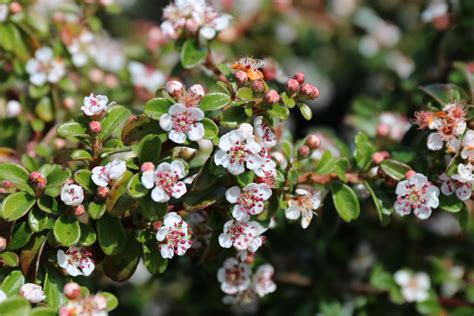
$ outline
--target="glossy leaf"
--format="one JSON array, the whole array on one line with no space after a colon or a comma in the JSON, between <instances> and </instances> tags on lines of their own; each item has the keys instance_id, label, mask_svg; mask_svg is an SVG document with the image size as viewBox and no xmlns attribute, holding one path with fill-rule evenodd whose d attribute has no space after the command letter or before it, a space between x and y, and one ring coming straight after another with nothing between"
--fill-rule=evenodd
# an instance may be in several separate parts
<instances>
[{"instance_id":1,"label":"glossy leaf","mask_svg":"<svg viewBox=\"0 0 474 316\"><path fill-rule=\"evenodd\" d=\"M102 250L105 254L110 256L115 255L121 252L125 246L126 242L126 237L124 229L121 220L117 217L106 214L97 221L97 231L99 244Z\"/></svg>"},{"instance_id":2,"label":"glossy leaf","mask_svg":"<svg viewBox=\"0 0 474 316\"><path fill-rule=\"evenodd\" d=\"M0 211L1 217L8 221L14 221L24 216L33 206L36 202L35 198L29 194L25 192L16 192L6 197L1 206L1 210Z\"/></svg>"},{"instance_id":3,"label":"glossy leaf","mask_svg":"<svg viewBox=\"0 0 474 316\"><path fill-rule=\"evenodd\" d=\"M333 202L337 211L340 216L344 221L349 222L355 219L359 216L360 210L359 202L357 197L353 190L349 186L345 184L333 183L331 187Z\"/></svg>"},{"instance_id":4,"label":"glossy leaf","mask_svg":"<svg viewBox=\"0 0 474 316\"><path fill-rule=\"evenodd\" d=\"M79 222L76 217L72 216L67 216L63 215L58 218L55 223L53 228L53 232L55 239L60 245L68 247L76 244L79 240L81 235L81 231L80 227Z\"/></svg>"}]
</instances>

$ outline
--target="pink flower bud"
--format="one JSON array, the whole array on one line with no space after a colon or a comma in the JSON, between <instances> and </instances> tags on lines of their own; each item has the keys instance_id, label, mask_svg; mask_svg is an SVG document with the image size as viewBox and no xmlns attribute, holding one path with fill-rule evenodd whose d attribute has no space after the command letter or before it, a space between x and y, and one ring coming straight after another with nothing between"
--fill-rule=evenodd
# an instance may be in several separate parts
<instances>
[{"instance_id":1,"label":"pink flower bud","mask_svg":"<svg viewBox=\"0 0 474 316\"><path fill-rule=\"evenodd\" d=\"M103 81L104 76L104 72L101 70L97 68L93 68L89 73L89 78L92 82L97 83Z\"/></svg>"},{"instance_id":2,"label":"pink flower bud","mask_svg":"<svg viewBox=\"0 0 474 316\"><path fill-rule=\"evenodd\" d=\"M296 80L299 84L303 84L305 80L305 76L304 73L301 72L297 72L292 78Z\"/></svg>"},{"instance_id":3,"label":"pink flower bud","mask_svg":"<svg viewBox=\"0 0 474 316\"><path fill-rule=\"evenodd\" d=\"M97 134L101 132L101 123L98 121L91 121L89 124L89 128L92 133Z\"/></svg>"},{"instance_id":4,"label":"pink flower bud","mask_svg":"<svg viewBox=\"0 0 474 316\"><path fill-rule=\"evenodd\" d=\"M16 14L22 11L23 9L20 3L16 2L12 2L10 5L10 9L12 13Z\"/></svg>"},{"instance_id":5,"label":"pink flower bud","mask_svg":"<svg viewBox=\"0 0 474 316\"><path fill-rule=\"evenodd\" d=\"M166 91L172 96L174 96L181 93L183 89L183 85L181 82L174 80L173 80L166 83Z\"/></svg>"},{"instance_id":6,"label":"pink flower bud","mask_svg":"<svg viewBox=\"0 0 474 316\"><path fill-rule=\"evenodd\" d=\"M191 33L195 33L198 29L200 25L195 19L187 19L186 22L186 29Z\"/></svg>"},{"instance_id":7,"label":"pink flower bud","mask_svg":"<svg viewBox=\"0 0 474 316\"><path fill-rule=\"evenodd\" d=\"M158 221L154 221L152 224L152 229L156 231L157 231L161 228L162 224L162 222L157 220Z\"/></svg>"},{"instance_id":8,"label":"pink flower bud","mask_svg":"<svg viewBox=\"0 0 474 316\"><path fill-rule=\"evenodd\" d=\"M381 151L373 154L372 159L372 160L375 164L379 164L384 160L390 157L390 154L386 151Z\"/></svg>"},{"instance_id":9,"label":"pink flower bud","mask_svg":"<svg viewBox=\"0 0 474 316\"><path fill-rule=\"evenodd\" d=\"M300 86L299 82L295 79L289 79L286 86L287 90L292 93L298 92Z\"/></svg>"},{"instance_id":10,"label":"pink flower bud","mask_svg":"<svg viewBox=\"0 0 474 316\"><path fill-rule=\"evenodd\" d=\"M320 147L321 143L321 142L320 138L316 135L309 135L307 139L306 140L306 144L310 149L314 150Z\"/></svg>"},{"instance_id":11,"label":"pink flower bud","mask_svg":"<svg viewBox=\"0 0 474 316\"><path fill-rule=\"evenodd\" d=\"M417 173L413 170L408 170L410 171L407 171L405 175L406 179L409 179Z\"/></svg>"},{"instance_id":12,"label":"pink flower bud","mask_svg":"<svg viewBox=\"0 0 474 316\"><path fill-rule=\"evenodd\" d=\"M97 196L102 199L106 199L109 193L109 188L107 187L98 187L97 190Z\"/></svg>"},{"instance_id":13,"label":"pink flower bud","mask_svg":"<svg viewBox=\"0 0 474 316\"><path fill-rule=\"evenodd\" d=\"M306 83L301 86L301 90L300 90L302 94L310 99L314 99L318 97L319 97L319 90L314 86L308 83Z\"/></svg>"},{"instance_id":14,"label":"pink flower bud","mask_svg":"<svg viewBox=\"0 0 474 316\"><path fill-rule=\"evenodd\" d=\"M379 124L377 127L377 135L382 136L386 136L388 135L390 131L390 127L388 125L384 124Z\"/></svg>"},{"instance_id":15,"label":"pink flower bud","mask_svg":"<svg viewBox=\"0 0 474 316\"><path fill-rule=\"evenodd\" d=\"M154 170L154 164L151 162L146 162L141 165L141 171L143 172L150 171Z\"/></svg>"},{"instance_id":16,"label":"pink flower bud","mask_svg":"<svg viewBox=\"0 0 474 316\"><path fill-rule=\"evenodd\" d=\"M37 171L35 171L30 174L29 179L30 183L34 185L36 187L40 189L42 189L46 186L47 182L46 178L39 172Z\"/></svg>"},{"instance_id":17,"label":"pink flower bud","mask_svg":"<svg viewBox=\"0 0 474 316\"><path fill-rule=\"evenodd\" d=\"M79 284L78 284L74 282L70 282L66 284L65 285L63 291L65 296L69 299L74 300L80 298L81 292Z\"/></svg>"},{"instance_id":18,"label":"pink flower bud","mask_svg":"<svg viewBox=\"0 0 474 316\"><path fill-rule=\"evenodd\" d=\"M6 249L7 245L7 241L6 238L2 237L0 237L0 252L2 252Z\"/></svg>"},{"instance_id":19,"label":"pink flower bud","mask_svg":"<svg viewBox=\"0 0 474 316\"><path fill-rule=\"evenodd\" d=\"M248 80L248 76L246 72L242 71L238 71L234 74L236 79L239 85L240 83L241 85L247 83Z\"/></svg>"},{"instance_id":20,"label":"pink flower bud","mask_svg":"<svg viewBox=\"0 0 474 316\"><path fill-rule=\"evenodd\" d=\"M300 147L299 146L298 153L301 158L307 158L309 155L311 151L309 147L305 145L304 145Z\"/></svg>"},{"instance_id":21,"label":"pink flower bud","mask_svg":"<svg viewBox=\"0 0 474 316\"><path fill-rule=\"evenodd\" d=\"M255 92L259 93L264 91L265 87L262 81L260 80L256 80L252 82L251 89Z\"/></svg>"},{"instance_id":22,"label":"pink flower bud","mask_svg":"<svg viewBox=\"0 0 474 316\"><path fill-rule=\"evenodd\" d=\"M270 104L274 104L279 102L280 100L280 96L277 91L273 90L269 90L265 95L265 97L264 98L266 103Z\"/></svg>"},{"instance_id":23,"label":"pink flower bud","mask_svg":"<svg viewBox=\"0 0 474 316\"><path fill-rule=\"evenodd\" d=\"M74 214L76 217L80 217L81 216L85 213L85 209L83 205L79 205L74 207Z\"/></svg>"},{"instance_id":24,"label":"pink flower bud","mask_svg":"<svg viewBox=\"0 0 474 316\"><path fill-rule=\"evenodd\" d=\"M12 182L8 180L4 180L2 183L2 184L5 189L9 189L13 187L13 182Z\"/></svg>"},{"instance_id":25,"label":"pink flower bud","mask_svg":"<svg viewBox=\"0 0 474 316\"><path fill-rule=\"evenodd\" d=\"M75 104L75 100L71 97L66 97L63 101L63 105L66 109L70 110L74 109L76 102Z\"/></svg>"},{"instance_id":26,"label":"pink flower bud","mask_svg":"<svg viewBox=\"0 0 474 316\"><path fill-rule=\"evenodd\" d=\"M195 84L189 88L189 92L197 96L201 96L201 97L205 95L204 89L202 85L198 84Z\"/></svg>"}]
</instances>

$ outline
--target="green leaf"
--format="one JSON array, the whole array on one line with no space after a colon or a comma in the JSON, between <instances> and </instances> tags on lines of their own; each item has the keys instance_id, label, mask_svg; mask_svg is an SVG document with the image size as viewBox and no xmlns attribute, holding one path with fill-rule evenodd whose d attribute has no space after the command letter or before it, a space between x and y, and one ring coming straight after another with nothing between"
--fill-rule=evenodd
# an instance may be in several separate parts
<instances>
[{"instance_id":1,"label":"green leaf","mask_svg":"<svg viewBox=\"0 0 474 316\"><path fill-rule=\"evenodd\" d=\"M149 100L145 105L144 110L144 114L150 118L154 120L159 120L160 118L163 114L167 114L170 106L171 105L169 101L163 98L156 98Z\"/></svg>"},{"instance_id":2,"label":"green leaf","mask_svg":"<svg viewBox=\"0 0 474 316\"><path fill-rule=\"evenodd\" d=\"M60 245L68 247L72 246L78 242L81 235L81 231L80 227L79 222L76 217L72 216L67 216L63 215L58 218L55 223L53 228L53 232L55 239Z\"/></svg>"},{"instance_id":3,"label":"green leaf","mask_svg":"<svg viewBox=\"0 0 474 316\"><path fill-rule=\"evenodd\" d=\"M0 261L4 267L14 267L18 266L19 260L19 259L16 253L7 251L0 253Z\"/></svg>"},{"instance_id":4,"label":"green leaf","mask_svg":"<svg viewBox=\"0 0 474 316\"><path fill-rule=\"evenodd\" d=\"M29 155L25 154L24 153L21 157L21 162L24 167L25 169L26 167L27 172L31 172L36 170L39 168L38 163L34 158ZM0 167L1 169L1 164ZM1 178L1 173L0 176Z\"/></svg>"},{"instance_id":5,"label":"green leaf","mask_svg":"<svg viewBox=\"0 0 474 316\"><path fill-rule=\"evenodd\" d=\"M27 185L28 180L29 176L29 172L27 170L20 166L12 163L4 163L0 164L0 180L4 181L5 180L10 181L14 184Z\"/></svg>"},{"instance_id":6,"label":"green leaf","mask_svg":"<svg viewBox=\"0 0 474 316\"><path fill-rule=\"evenodd\" d=\"M109 312L115 309L118 305L118 299L112 294L108 292L102 292L98 295L104 296L107 302L107 311Z\"/></svg>"},{"instance_id":7,"label":"green leaf","mask_svg":"<svg viewBox=\"0 0 474 316\"><path fill-rule=\"evenodd\" d=\"M36 307L31 311L30 316L56 316L57 314L57 310L49 307Z\"/></svg>"},{"instance_id":8,"label":"green leaf","mask_svg":"<svg viewBox=\"0 0 474 316\"><path fill-rule=\"evenodd\" d=\"M120 219L117 217L106 214L97 221L97 231L99 244L103 252L107 255L115 255L121 252L125 246L126 242L126 237L125 232Z\"/></svg>"},{"instance_id":9,"label":"green leaf","mask_svg":"<svg viewBox=\"0 0 474 316\"><path fill-rule=\"evenodd\" d=\"M102 127L101 131L98 136L102 140L106 139L109 136L115 131L117 131L122 124L126 122L131 113L129 109L119 105L117 105L110 108L101 123L101 127Z\"/></svg>"},{"instance_id":10,"label":"green leaf","mask_svg":"<svg viewBox=\"0 0 474 316\"><path fill-rule=\"evenodd\" d=\"M320 175L324 175L333 172L334 168L335 165L338 159L335 157L333 157L330 151L325 151L321 157L315 169L316 173Z\"/></svg>"},{"instance_id":11,"label":"green leaf","mask_svg":"<svg viewBox=\"0 0 474 316\"><path fill-rule=\"evenodd\" d=\"M138 145L138 149L137 149L139 161L141 164L145 162L151 162L155 164L160 160L161 147L162 143L158 135L148 135L142 139Z\"/></svg>"},{"instance_id":12,"label":"green leaf","mask_svg":"<svg viewBox=\"0 0 474 316\"><path fill-rule=\"evenodd\" d=\"M44 230L51 229L54 227L54 219L47 214L35 208L28 214L28 222L29 226L33 232L39 232Z\"/></svg>"},{"instance_id":13,"label":"green leaf","mask_svg":"<svg viewBox=\"0 0 474 316\"><path fill-rule=\"evenodd\" d=\"M275 105L274 103L268 111L268 114L277 118L281 120L287 120L289 115L289 110L287 106L277 103Z\"/></svg>"},{"instance_id":14,"label":"green leaf","mask_svg":"<svg viewBox=\"0 0 474 316\"><path fill-rule=\"evenodd\" d=\"M114 207L122 197L126 198L127 187L128 183L131 178L133 174L129 171L127 170L113 185L109 192L108 196L106 201L107 211L112 212L112 211Z\"/></svg>"},{"instance_id":15,"label":"green leaf","mask_svg":"<svg viewBox=\"0 0 474 316\"><path fill-rule=\"evenodd\" d=\"M163 273L166 269L168 265L168 260L163 258L158 248L156 242L151 241L143 244L143 261L146 267L150 273L154 274Z\"/></svg>"},{"instance_id":16,"label":"green leaf","mask_svg":"<svg viewBox=\"0 0 474 316\"><path fill-rule=\"evenodd\" d=\"M412 169L407 165L402 163L391 159L384 159L380 165L380 167L386 174L394 179L399 181L405 178L405 174Z\"/></svg>"},{"instance_id":17,"label":"green leaf","mask_svg":"<svg viewBox=\"0 0 474 316\"><path fill-rule=\"evenodd\" d=\"M386 216L392 213L393 202L389 200L385 193L378 188L375 184L366 182L364 184L369 192L371 196L377 211L378 217L382 224L387 224Z\"/></svg>"},{"instance_id":18,"label":"green leaf","mask_svg":"<svg viewBox=\"0 0 474 316\"><path fill-rule=\"evenodd\" d=\"M92 155L88 152L89 151L77 149L79 150L74 150L71 154L71 158L74 160L83 160L88 161L92 160Z\"/></svg>"},{"instance_id":19,"label":"green leaf","mask_svg":"<svg viewBox=\"0 0 474 316\"><path fill-rule=\"evenodd\" d=\"M63 290L66 283L66 279L53 268L47 268L47 272L45 277L43 289L46 296L46 301L49 307L57 309L64 304L65 298L63 294Z\"/></svg>"},{"instance_id":20,"label":"green leaf","mask_svg":"<svg viewBox=\"0 0 474 316\"><path fill-rule=\"evenodd\" d=\"M151 221L156 220L161 218L166 214L167 208L167 203L158 203L152 200L150 194L149 194L144 197L144 198L140 200L140 209L143 216L147 219Z\"/></svg>"},{"instance_id":21,"label":"green leaf","mask_svg":"<svg viewBox=\"0 0 474 316\"><path fill-rule=\"evenodd\" d=\"M74 179L76 183L77 183L84 189L89 193L95 193L95 189L96 187L91 178L92 174L90 170L84 169L83 169L76 171L74 174Z\"/></svg>"},{"instance_id":22,"label":"green leaf","mask_svg":"<svg viewBox=\"0 0 474 316\"><path fill-rule=\"evenodd\" d=\"M29 227L27 222L23 221L24 222L17 222L14 227L13 229L12 236L7 247L7 250L16 250L21 248L27 244L31 237L32 233L30 228Z\"/></svg>"},{"instance_id":23,"label":"green leaf","mask_svg":"<svg viewBox=\"0 0 474 316\"><path fill-rule=\"evenodd\" d=\"M4 279L2 283L1 288L5 293L8 296L12 296L17 295L21 287L25 282L25 279L23 275L20 271L16 270L14 271L13 271Z\"/></svg>"},{"instance_id":24,"label":"green leaf","mask_svg":"<svg viewBox=\"0 0 474 316\"><path fill-rule=\"evenodd\" d=\"M104 214L106 210L106 206L104 202L98 203L100 202L98 202L93 201L89 203L88 208L88 214L92 219L96 220L101 218Z\"/></svg>"},{"instance_id":25,"label":"green leaf","mask_svg":"<svg viewBox=\"0 0 474 316\"><path fill-rule=\"evenodd\" d=\"M142 185L141 180L141 174L135 174L130 180L128 183L127 187L127 191L128 195L135 199L141 198L145 196L148 192L148 189L147 189Z\"/></svg>"},{"instance_id":26,"label":"green leaf","mask_svg":"<svg viewBox=\"0 0 474 316\"><path fill-rule=\"evenodd\" d=\"M39 266L39 262L48 234L43 232L33 235L28 244L23 247L20 256L20 265L22 273L30 278L36 279L36 277Z\"/></svg>"},{"instance_id":27,"label":"green leaf","mask_svg":"<svg viewBox=\"0 0 474 316\"><path fill-rule=\"evenodd\" d=\"M443 106L449 103L455 101L459 101L457 98L458 95L465 96L465 92L459 87L453 84L442 84L436 83L429 85L420 88L420 90L428 95L436 101L439 105Z\"/></svg>"},{"instance_id":28,"label":"green leaf","mask_svg":"<svg viewBox=\"0 0 474 316\"><path fill-rule=\"evenodd\" d=\"M3 202L0 209L1 217L8 221L14 221L22 217L32 208L36 201L34 197L25 192L18 192L9 195Z\"/></svg>"},{"instance_id":29,"label":"green leaf","mask_svg":"<svg viewBox=\"0 0 474 316\"><path fill-rule=\"evenodd\" d=\"M359 216L360 210L359 202L357 197L353 190L349 186L345 184L336 183L332 183L331 187L333 202L339 215L344 221L349 222L355 219Z\"/></svg>"},{"instance_id":30,"label":"green leaf","mask_svg":"<svg viewBox=\"0 0 474 316\"><path fill-rule=\"evenodd\" d=\"M44 122L52 122L54 119L54 108L50 98L48 97L43 97L38 103L35 107L35 114Z\"/></svg>"},{"instance_id":31,"label":"green leaf","mask_svg":"<svg viewBox=\"0 0 474 316\"><path fill-rule=\"evenodd\" d=\"M464 202L458 199L456 195L454 194L450 196L446 196L442 193L439 197L439 207L445 211L453 213L456 213L462 210L464 206Z\"/></svg>"},{"instance_id":32,"label":"green leaf","mask_svg":"<svg viewBox=\"0 0 474 316\"><path fill-rule=\"evenodd\" d=\"M18 297L11 297L6 300L0 304L0 315L5 316L29 316L31 308L29 303L26 299Z\"/></svg>"},{"instance_id":33,"label":"green leaf","mask_svg":"<svg viewBox=\"0 0 474 316\"><path fill-rule=\"evenodd\" d=\"M53 213L58 213L58 204L57 200L53 197L48 195L43 195L37 200L37 204L40 210L44 211L42 212L50 213L55 214Z\"/></svg>"},{"instance_id":34,"label":"green leaf","mask_svg":"<svg viewBox=\"0 0 474 316\"><path fill-rule=\"evenodd\" d=\"M92 227L86 224L82 223L80 223L81 236L79 241L81 245L86 246L90 246L94 244L97 238L96 234Z\"/></svg>"},{"instance_id":35,"label":"green leaf","mask_svg":"<svg viewBox=\"0 0 474 316\"><path fill-rule=\"evenodd\" d=\"M122 251L112 256L106 256L103 262L104 273L108 276L113 280L118 282L122 282L128 280L132 276L136 269L140 260L142 252L142 248L140 243L136 241L135 237L130 234L127 238L126 243Z\"/></svg>"},{"instance_id":36,"label":"green leaf","mask_svg":"<svg viewBox=\"0 0 474 316\"><path fill-rule=\"evenodd\" d=\"M207 55L207 51L205 49L199 48L194 40L189 39L185 41L182 47L181 54L181 63L184 68L188 69L193 68L198 65L204 62Z\"/></svg>"},{"instance_id":37,"label":"green leaf","mask_svg":"<svg viewBox=\"0 0 474 316\"><path fill-rule=\"evenodd\" d=\"M255 175L254 174L252 171L249 171L242 173L237 176L237 181L241 187L245 187L247 185L253 182L254 180Z\"/></svg>"},{"instance_id":38,"label":"green leaf","mask_svg":"<svg viewBox=\"0 0 474 316\"><path fill-rule=\"evenodd\" d=\"M88 137L87 132L87 128L81 124L77 122L68 122L61 124L57 129L57 134L60 136L65 138L70 137Z\"/></svg>"},{"instance_id":39,"label":"green leaf","mask_svg":"<svg viewBox=\"0 0 474 316\"><path fill-rule=\"evenodd\" d=\"M247 101L253 100L254 97L252 88L247 87L241 87L243 88L239 88L236 93L236 96L241 99Z\"/></svg>"},{"instance_id":40,"label":"green leaf","mask_svg":"<svg viewBox=\"0 0 474 316\"><path fill-rule=\"evenodd\" d=\"M376 151L375 147L369 139L367 135L360 131L355 138L355 146L354 157L358 167L363 171L369 170L372 160L372 156Z\"/></svg>"},{"instance_id":41,"label":"green leaf","mask_svg":"<svg viewBox=\"0 0 474 316\"><path fill-rule=\"evenodd\" d=\"M313 114L311 109L308 105L303 103L299 103L298 105L300 112L305 119L307 120L311 120Z\"/></svg>"},{"instance_id":42,"label":"green leaf","mask_svg":"<svg viewBox=\"0 0 474 316\"><path fill-rule=\"evenodd\" d=\"M201 122L202 123L204 127L205 133L204 137L208 139L211 139L217 136L218 136L219 130L218 126L212 120L208 118L204 118Z\"/></svg>"},{"instance_id":43,"label":"green leaf","mask_svg":"<svg viewBox=\"0 0 474 316\"><path fill-rule=\"evenodd\" d=\"M295 100L292 98L288 96L286 92L285 92L280 96L282 96L282 100L284 104L285 105L289 108L293 108L296 104Z\"/></svg>"},{"instance_id":44,"label":"green leaf","mask_svg":"<svg viewBox=\"0 0 474 316\"><path fill-rule=\"evenodd\" d=\"M211 93L207 94L202 98L200 106L200 109L204 111L211 111L218 110L224 107L229 104L231 100L229 95L223 93L219 93L215 92L217 93Z\"/></svg>"}]
</instances>

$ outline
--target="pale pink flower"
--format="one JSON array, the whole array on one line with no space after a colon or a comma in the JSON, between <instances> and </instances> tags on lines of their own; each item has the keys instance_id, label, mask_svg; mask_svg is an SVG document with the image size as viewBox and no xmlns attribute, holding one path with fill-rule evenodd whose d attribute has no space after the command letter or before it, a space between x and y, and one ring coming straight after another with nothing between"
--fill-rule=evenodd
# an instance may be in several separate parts
<instances>
[{"instance_id":1,"label":"pale pink flower","mask_svg":"<svg viewBox=\"0 0 474 316\"><path fill-rule=\"evenodd\" d=\"M98 166L93 168L91 177L94 183L98 186L103 187L107 187L110 182L117 180L124 174L127 169L125 161L116 159L104 166Z\"/></svg>"},{"instance_id":2,"label":"pale pink flower","mask_svg":"<svg viewBox=\"0 0 474 316\"><path fill-rule=\"evenodd\" d=\"M277 142L275 134L265 121L264 121L262 116L258 116L254 121L254 129L256 137L263 143L265 147L270 148L276 145Z\"/></svg>"},{"instance_id":3,"label":"pale pink flower","mask_svg":"<svg viewBox=\"0 0 474 316\"><path fill-rule=\"evenodd\" d=\"M187 191L185 183L178 180L185 178L188 172L187 172L185 164L180 160L176 160L170 163L163 162L154 170L150 170L143 172L141 179L143 186L148 189L153 189L151 195L152 199L156 202L161 203L168 202L171 196L177 199L184 195Z\"/></svg>"},{"instance_id":4,"label":"pale pink flower","mask_svg":"<svg viewBox=\"0 0 474 316\"><path fill-rule=\"evenodd\" d=\"M168 136L174 143L183 144L188 138L192 141L197 141L203 138L205 133L204 127L201 122L204 117L204 112L200 109L196 107L187 107L182 104L178 103L171 106L168 113L162 115L159 120L160 127L164 130L168 132Z\"/></svg>"},{"instance_id":5,"label":"pale pink flower","mask_svg":"<svg viewBox=\"0 0 474 316\"><path fill-rule=\"evenodd\" d=\"M31 303L36 304L42 302L46 297L41 286L33 283L27 283L23 285L22 285L19 291L19 295L23 297Z\"/></svg>"},{"instance_id":6,"label":"pale pink flower","mask_svg":"<svg viewBox=\"0 0 474 316\"><path fill-rule=\"evenodd\" d=\"M289 207L285 211L286 218L293 220L296 220L301 217L301 225L303 229L307 228L311 222L315 210L321 207L325 192L318 190L314 190L312 187L302 186L296 189L297 196L291 198L288 202Z\"/></svg>"},{"instance_id":7,"label":"pale pink flower","mask_svg":"<svg viewBox=\"0 0 474 316\"><path fill-rule=\"evenodd\" d=\"M128 65L128 69L131 75L132 82L134 86L145 88L149 93L155 93L157 89L165 83L166 77L163 72L150 66L141 63L136 61L130 61Z\"/></svg>"},{"instance_id":8,"label":"pale pink flower","mask_svg":"<svg viewBox=\"0 0 474 316\"><path fill-rule=\"evenodd\" d=\"M449 196L455 193L458 198L463 201L470 199L472 192L472 182L464 181L464 178L457 174L450 177L445 173L440 175L440 179L444 182L441 187L441 191L444 195Z\"/></svg>"},{"instance_id":9,"label":"pale pink flower","mask_svg":"<svg viewBox=\"0 0 474 316\"><path fill-rule=\"evenodd\" d=\"M401 287L401 292L403 299L407 302L421 302L427 300L429 296L429 290L431 286L430 278L427 274L423 272L415 273L405 270L398 270L394 275L395 282Z\"/></svg>"},{"instance_id":10,"label":"pale pink flower","mask_svg":"<svg viewBox=\"0 0 474 316\"><path fill-rule=\"evenodd\" d=\"M232 211L232 214L234 218L240 221L247 221L250 217L250 215L257 215L264 211L264 202L269 199L272 193L271 188L266 184L262 184L250 183L242 189L238 186L234 186L228 189L225 194L226 198L229 203L234 204Z\"/></svg>"},{"instance_id":11,"label":"pale pink flower","mask_svg":"<svg viewBox=\"0 0 474 316\"><path fill-rule=\"evenodd\" d=\"M92 93L88 96L84 97L83 105L81 108L85 115L89 116L93 116L98 115L102 113L107 109L108 103L108 97L103 95L95 95Z\"/></svg>"},{"instance_id":12,"label":"pale pink flower","mask_svg":"<svg viewBox=\"0 0 474 316\"><path fill-rule=\"evenodd\" d=\"M233 246L238 250L247 250L251 252L256 252L263 242L263 237L260 235L264 232L264 228L257 222L253 221L246 222L230 220L224 224L223 234L222 232L219 236L219 244L224 248L230 248Z\"/></svg>"},{"instance_id":13,"label":"pale pink flower","mask_svg":"<svg viewBox=\"0 0 474 316\"><path fill-rule=\"evenodd\" d=\"M192 236L192 232L187 223L175 212L170 212L164 216L163 224L158 231L155 238L160 242L159 246L162 257L171 259L175 254L180 256L184 255L189 248L191 248L192 242L191 240Z\"/></svg>"},{"instance_id":14,"label":"pale pink flower","mask_svg":"<svg viewBox=\"0 0 474 316\"><path fill-rule=\"evenodd\" d=\"M95 268L95 264L92 257L92 253L85 248L76 246L70 247L65 253L63 250L59 249L57 253L57 259L58 265L66 271L70 275L74 277L81 275L88 276L92 273Z\"/></svg>"},{"instance_id":15,"label":"pale pink flower","mask_svg":"<svg viewBox=\"0 0 474 316\"><path fill-rule=\"evenodd\" d=\"M272 280L274 272L274 267L269 264L266 264L259 266L257 270L254 274L252 278L252 284L255 291L260 297L264 296L275 291L276 289L276 285Z\"/></svg>"},{"instance_id":16,"label":"pale pink flower","mask_svg":"<svg viewBox=\"0 0 474 316\"><path fill-rule=\"evenodd\" d=\"M71 184L67 183L63 185L61 192L61 200L67 205L72 206L76 206L81 205L84 199L84 195L83 190L79 185Z\"/></svg>"},{"instance_id":17,"label":"pale pink flower","mask_svg":"<svg viewBox=\"0 0 474 316\"><path fill-rule=\"evenodd\" d=\"M251 270L248 264L239 262L236 258L229 258L225 260L223 266L219 270L217 276L218 280L221 284L221 289L224 293L229 294L235 294L242 291L246 290L250 286L251 282L250 275L251 277Z\"/></svg>"},{"instance_id":18,"label":"pale pink flower","mask_svg":"<svg viewBox=\"0 0 474 316\"><path fill-rule=\"evenodd\" d=\"M26 66L26 70L30 77L30 82L36 86L40 86L46 83L57 83L65 74L65 67L63 62L59 59L54 57L53 50L49 47L44 46L40 48L35 51L35 57L27 62Z\"/></svg>"}]
</instances>

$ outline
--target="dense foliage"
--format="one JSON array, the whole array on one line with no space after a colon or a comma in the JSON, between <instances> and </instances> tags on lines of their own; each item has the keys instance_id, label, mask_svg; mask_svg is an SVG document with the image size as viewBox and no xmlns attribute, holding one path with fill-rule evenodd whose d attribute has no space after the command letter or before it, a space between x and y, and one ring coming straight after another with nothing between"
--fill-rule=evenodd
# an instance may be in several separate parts
<instances>
[{"instance_id":1,"label":"dense foliage","mask_svg":"<svg viewBox=\"0 0 474 316\"><path fill-rule=\"evenodd\" d=\"M72 1L0 1L0 315L43 315L170 314L252 313L274 315L472 315L474 311L474 235L472 193L474 178L474 65L472 57L474 5L469 1L364 1L349 0L315 1L230 1L178 0L163 4L106 0ZM133 21L135 16L148 16L156 21Z\"/></svg>"}]
</instances>

